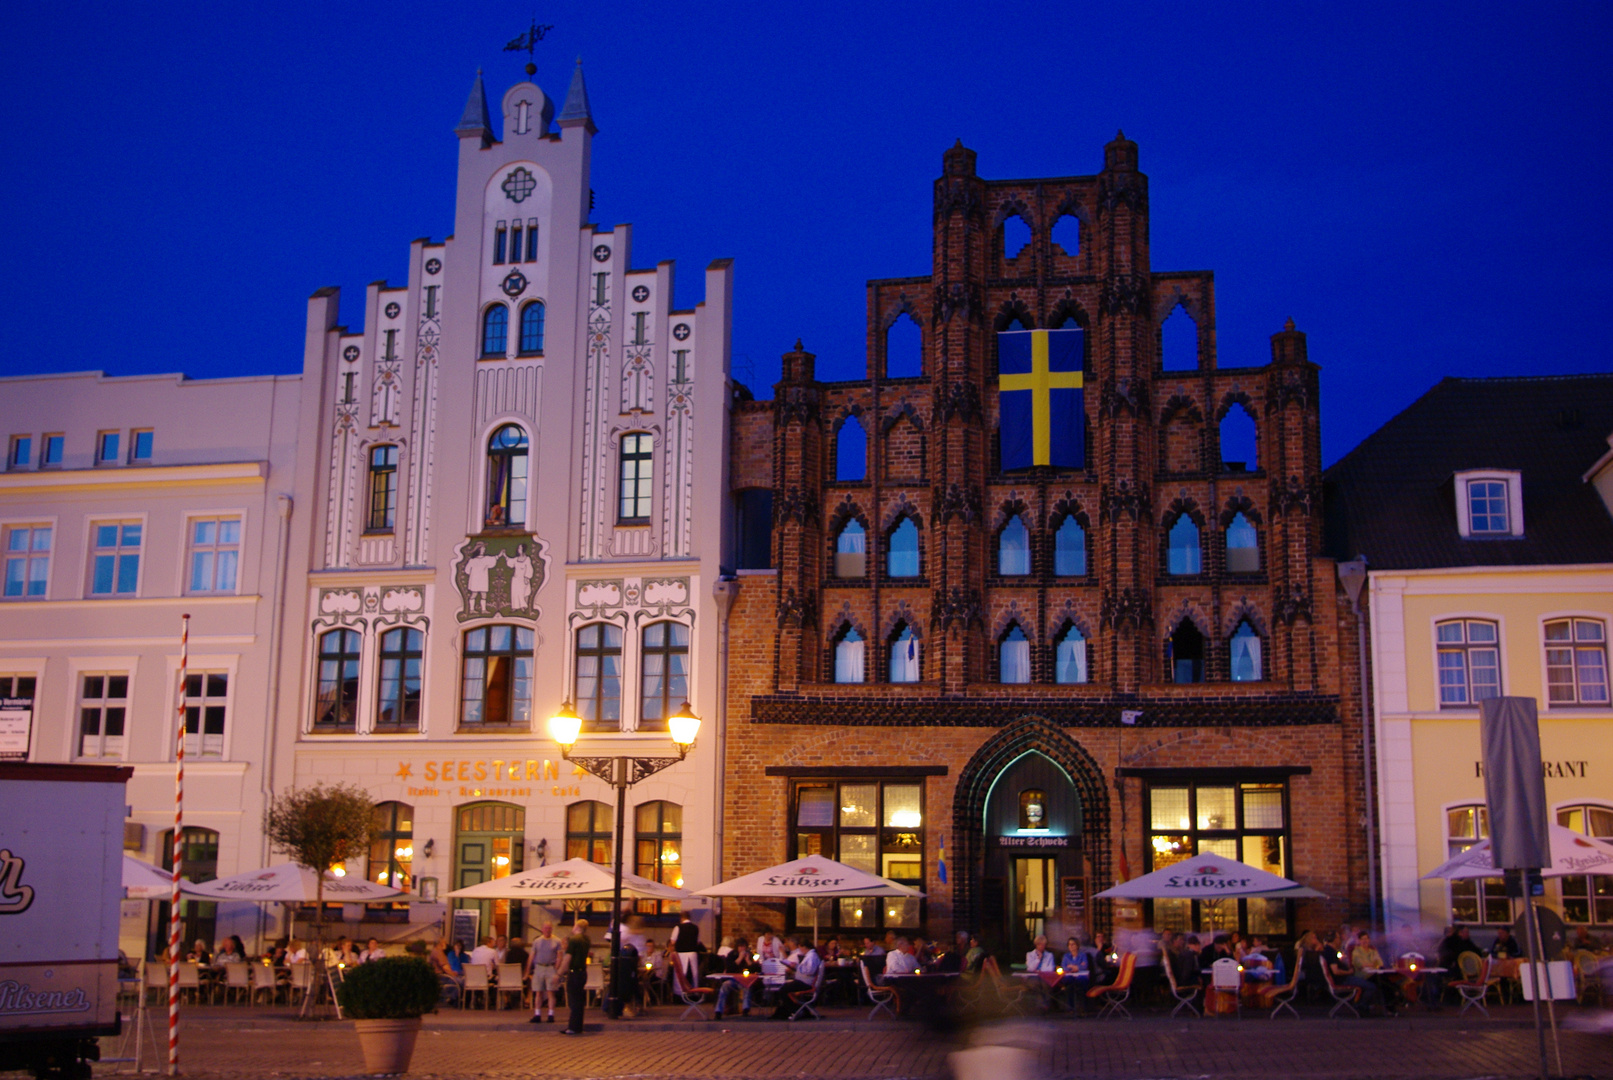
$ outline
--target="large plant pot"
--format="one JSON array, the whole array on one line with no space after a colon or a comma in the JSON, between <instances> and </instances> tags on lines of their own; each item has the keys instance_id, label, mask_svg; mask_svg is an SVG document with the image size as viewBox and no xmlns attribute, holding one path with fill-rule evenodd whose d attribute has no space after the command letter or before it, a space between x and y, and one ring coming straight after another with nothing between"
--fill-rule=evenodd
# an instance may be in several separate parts
<instances>
[{"instance_id":1,"label":"large plant pot","mask_svg":"<svg viewBox=\"0 0 1613 1080\"><path fill-rule=\"evenodd\" d=\"M421 1024L421 1017L399 1019L354 1020L365 1063L368 1074L393 1074L407 1072Z\"/></svg>"}]
</instances>

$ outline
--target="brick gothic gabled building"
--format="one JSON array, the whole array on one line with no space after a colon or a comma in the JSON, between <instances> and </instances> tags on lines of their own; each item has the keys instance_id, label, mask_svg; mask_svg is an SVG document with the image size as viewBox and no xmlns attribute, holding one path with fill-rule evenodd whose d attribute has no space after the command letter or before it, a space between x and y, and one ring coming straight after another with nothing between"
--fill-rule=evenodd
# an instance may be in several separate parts
<instances>
[{"instance_id":1,"label":"brick gothic gabled building","mask_svg":"<svg viewBox=\"0 0 1613 1080\"><path fill-rule=\"evenodd\" d=\"M1018 951L1042 918L1092 929L1227 925L1280 935L1338 920L1366 897L1356 629L1331 560L1321 556L1318 372L1292 323L1273 337L1270 365L1218 367L1210 272L1155 272L1149 263L1148 184L1124 135L1108 145L1098 176L988 182L961 143L946 152L934 192L933 274L869 282L867 378L818 382L811 353L788 352L774 400L736 406L731 481L742 516L771 502L771 569L742 569L731 614L723 876L816 851L923 886L924 904L839 902L823 923L848 937L886 928L977 929L1001 952ZM1087 469L999 469L996 331L1083 327ZM1234 855L1317 886L1329 901L1246 901L1214 911L1085 900L1115 881L1209 849ZM1197 370L1164 371L1160 324L1179 304L1198 326ZM889 378L886 331L904 314L922 327L921 374ZM1258 427L1256 461L1222 463L1220 423L1240 410ZM810 926L810 910L729 903L724 927L744 931L752 921ZM1030 229L1028 246L1005 253L1004 223L1017 215Z\"/></svg>"}]
</instances>

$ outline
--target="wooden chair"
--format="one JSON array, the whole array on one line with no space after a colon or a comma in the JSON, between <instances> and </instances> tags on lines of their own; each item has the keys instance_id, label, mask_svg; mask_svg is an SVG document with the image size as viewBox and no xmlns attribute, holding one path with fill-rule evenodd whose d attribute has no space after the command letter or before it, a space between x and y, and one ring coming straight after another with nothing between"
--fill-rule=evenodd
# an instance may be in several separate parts
<instances>
[{"instance_id":1,"label":"wooden chair","mask_svg":"<svg viewBox=\"0 0 1613 1080\"><path fill-rule=\"evenodd\" d=\"M1122 1015L1128 1020L1132 1018L1124 1003L1129 999L1136 963L1136 953L1127 952L1121 955L1119 970L1116 980L1109 984L1091 988L1087 992L1089 998L1103 1001L1103 1006L1097 1016L1099 1020Z\"/></svg>"},{"instance_id":2,"label":"wooden chair","mask_svg":"<svg viewBox=\"0 0 1613 1080\"><path fill-rule=\"evenodd\" d=\"M1447 984L1448 988L1457 989L1463 1003L1457 1015L1462 1016L1470 1007L1477 1007L1488 1019L1490 1015L1483 1002L1491 990L1497 986L1500 980L1492 975L1493 962L1488 959L1480 960L1474 953L1463 953L1458 962L1465 978Z\"/></svg>"},{"instance_id":3,"label":"wooden chair","mask_svg":"<svg viewBox=\"0 0 1613 1080\"><path fill-rule=\"evenodd\" d=\"M791 1021L811 1016L816 1019L822 1019L814 1007L822 992L827 977L827 966L821 962L814 982L809 990L793 992L789 995L791 1002L799 1006L790 1016Z\"/></svg>"},{"instance_id":4,"label":"wooden chair","mask_svg":"<svg viewBox=\"0 0 1613 1080\"><path fill-rule=\"evenodd\" d=\"M522 966L515 963L499 963L497 967L496 1003L499 1008L503 1009L506 996L512 994L516 996L516 1008L523 1006L525 1001Z\"/></svg>"},{"instance_id":5,"label":"wooden chair","mask_svg":"<svg viewBox=\"0 0 1613 1080\"><path fill-rule=\"evenodd\" d=\"M877 985L870 976L866 963L859 959L859 967L864 986L873 1007L867 1019L872 1020L882 1009L894 1019L898 1017L899 999L896 988Z\"/></svg>"},{"instance_id":6,"label":"wooden chair","mask_svg":"<svg viewBox=\"0 0 1613 1080\"><path fill-rule=\"evenodd\" d=\"M1358 987L1346 985L1341 987L1335 982L1330 964L1324 954L1321 961L1321 965L1327 990L1334 1004L1328 1015L1329 1020L1333 1018L1342 1010L1347 1009L1354 1017L1359 1018L1360 1014L1355 1005L1360 996L1360 991Z\"/></svg>"},{"instance_id":7,"label":"wooden chair","mask_svg":"<svg viewBox=\"0 0 1613 1080\"><path fill-rule=\"evenodd\" d=\"M1171 956L1168 952L1162 956L1162 964L1166 973L1170 992L1176 1003L1169 1017L1174 1017L1185 1008L1196 1017L1202 1016L1193 1003L1200 991L1200 986L1196 984L1183 988L1177 982Z\"/></svg>"},{"instance_id":8,"label":"wooden chair","mask_svg":"<svg viewBox=\"0 0 1613 1080\"><path fill-rule=\"evenodd\" d=\"M1234 1010L1237 1017L1241 1020L1242 993L1242 967L1235 958L1223 957L1213 962L1211 966L1212 988L1218 993L1231 994L1236 1004Z\"/></svg>"},{"instance_id":9,"label":"wooden chair","mask_svg":"<svg viewBox=\"0 0 1613 1080\"><path fill-rule=\"evenodd\" d=\"M982 961L981 972L981 982L992 989L1003 1010L1012 1010L1023 1013L1029 988L1023 980L1005 978L995 957L989 956Z\"/></svg>"},{"instance_id":10,"label":"wooden chair","mask_svg":"<svg viewBox=\"0 0 1613 1080\"><path fill-rule=\"evenodd\" d=\"M471 995L480 993L482 1002L482 1008L487 1009L489 1002L489 995L491 987L489 970L483 964L467 964L464 970L464 982L461 997L461 1009L465 1008Z\"/></svg>"},{"instance_id":11,"label":"wooden chair","mask_svg":"<svg viewBox=\"0 0 1613 1080\"><path fill-rule=\"evenodd\" d=\"M274 1004L279 995L280 987L275 969L269 964L258 963L250 965L250 1002L255 1004L260 994L268 993L270 1004Z\"/></svg>"},{"instance_id":12,"label":"wooden chair","mask_svg":"<svg viewBox=\"0 0 1613 1080\"><path fill-rule=\"evenodd\" d=\"M686 982L681 963L670 964L672 979L672 989L677 999L685 1005L685 1010L678 1016L680 1021L688 1018L691 1012L700 1020L710 1019L703 1008L715 996L716 990L710 987L698 986L691 986Z\"/></svg>"},{"instance_id":13,"label":"wooden chair","mask_svg":"<svg viewBox=\"0 0 1613 1080\"><path fill-rule=\"evenodd\" d=\"M216 992L222 994L225 1004L229 1003L232 994L237 994L243 1003L249 1003L251 994L250 964L244 962L227 962L224 967L224 979L218 984Z\"/></svg>"},{"instance_id":14,"label":"wooden chair","mask_svg":"<svg viewBox=\"0 0 1613 1080\"><path fill-rule=\"evenodd\" d=\"M1262 1007L1276 1003L1270 1015L1270 1019L1276 1019L1285 1009L1298 1019L1298 1014L1292 1003L1299 990L1301 981L1301 965L1296 958L1291 979L1287 984L1268 983L1259 989L1258 994Z\"/></svg>"}]
</instances>

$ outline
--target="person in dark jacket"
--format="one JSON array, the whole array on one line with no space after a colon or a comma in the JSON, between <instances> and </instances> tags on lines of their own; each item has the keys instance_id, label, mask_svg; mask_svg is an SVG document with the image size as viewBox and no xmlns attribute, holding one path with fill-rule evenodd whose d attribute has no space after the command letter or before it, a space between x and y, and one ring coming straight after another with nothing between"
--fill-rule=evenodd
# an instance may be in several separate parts
<instances>
[{"instance_id":1,"label":"person in dark jacket","mask_svg":"<svg viewBox=\"0 0 1613 1080\"><path fill-rule=\"evenodd\" d=\"M675 931L672 941L672 948L687 988L700 986L699 961L699 953L705 951L699 939L699 928L692 920L689 914L685 912Z\"/></svg>"}]
</instances>

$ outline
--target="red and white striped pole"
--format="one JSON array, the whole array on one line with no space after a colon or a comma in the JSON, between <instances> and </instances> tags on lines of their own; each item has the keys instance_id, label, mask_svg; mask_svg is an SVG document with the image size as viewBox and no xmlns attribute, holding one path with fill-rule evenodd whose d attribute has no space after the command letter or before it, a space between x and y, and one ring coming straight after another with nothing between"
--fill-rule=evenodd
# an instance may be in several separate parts
<instances>
[{"instance_id":1,"label":"red and white striped pole","mask_svg":"<svg viewBox=\"0 0 1613 1080\"><path fill-rule=\"evenodd\" d=\"M183 785L186 726L185 690L187 678L189 614L183 614L177 700L175 815L173 837L169 940L169 1035L168 1076L179 1076L179 991L178 982L181 946L181 883L184 843L183 820Z\"/></svg>"}]
</instances>

